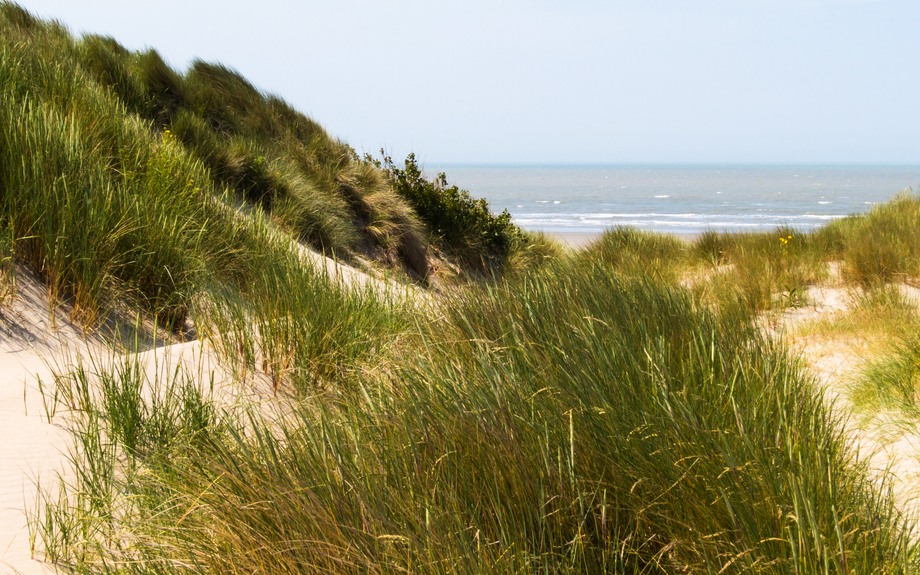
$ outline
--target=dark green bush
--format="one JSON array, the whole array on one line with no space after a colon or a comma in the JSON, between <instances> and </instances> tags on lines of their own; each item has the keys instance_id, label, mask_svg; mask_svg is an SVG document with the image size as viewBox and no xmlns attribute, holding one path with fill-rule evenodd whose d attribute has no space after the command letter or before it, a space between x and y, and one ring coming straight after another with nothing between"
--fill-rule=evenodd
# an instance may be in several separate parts
<instances>
[{"instance_id":1,"label":"dark green bush","mask_svg":"<svg viewBox=\"0 0 920 575\"><path fill-rule=\"evenodd\" d=\"M511 222L511 216L506 210L498 215L492 214L485 199L473 199L469 192L454 185L449 187L445 173L440 173L432 180L426 179L420 169L414 154L409 154L404 163L404 169L398 169L389 156L376 163L387 170L397 192L406 199L443 248L469 266L489 268L501 263L508 254L515 239L520 236L520 230Z\"/></svg>"}]
</instances>

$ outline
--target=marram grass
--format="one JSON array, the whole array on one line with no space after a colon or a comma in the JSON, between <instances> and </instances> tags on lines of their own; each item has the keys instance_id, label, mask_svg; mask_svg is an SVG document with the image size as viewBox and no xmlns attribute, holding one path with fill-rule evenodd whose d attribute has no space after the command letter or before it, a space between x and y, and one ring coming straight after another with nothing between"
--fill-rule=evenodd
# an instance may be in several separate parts
<instances>
[{"instance_id":1,"label":"marram grass","mask_svg":"<svg viewBox=\"0 0 920 575\"><path fill-rule=\"evenodd\" d=\"M437 319L422 320L396 344L415 351L382 370L364 371L349 387L316 396L282 423L224 415L219 433L173 432L173 437L205 437L142 452L123 439L124 418L159 421L152 410L120 407L138 394L104 392L117 400L84 402L82 421L94 422L83 444L115 445L128 479L112 487L74 484L71 494L105 488L118 507L89 513L83 507L51 506L55 521L39 534L50 552L84 571L224 573L374 572L857 573L913 573L918 559L910 523L867 478L864 466L846 446L840 426L794 361L740 317L698 306L687 292L642 280L625 280L601 265L578 269L546 269L541 274L459 294ZM98 535L77 545L63 545L59 525L73 524ZM137 387L135 370L118 370L115 380L128 391ZM112 516L127 518L113 529L94 526ZM167 401L156 408L174 413Z\"/></svg>"}]
</instances>

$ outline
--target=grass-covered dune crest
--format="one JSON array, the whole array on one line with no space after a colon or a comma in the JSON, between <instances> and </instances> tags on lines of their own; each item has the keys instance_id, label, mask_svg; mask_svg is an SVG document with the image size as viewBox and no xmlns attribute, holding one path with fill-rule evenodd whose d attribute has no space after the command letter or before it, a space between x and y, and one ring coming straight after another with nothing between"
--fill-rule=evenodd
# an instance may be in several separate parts
<instances>
[{"instance_id":1,"label":"grass-covered dune crest","mask_svg":"<svg viewBox=\"0 0 920 575\"><path fill-rule=\"evenodd\" d=\"M84 312L119 286L141 298L143 304L180 322L188 303L188 283L201 272L240 275L248 264L238 259L243 241L220 207L241 205L264 212L276 227L307 245L345 261L366 258L425 282L431 278L431 258L444 256L474 274L501 269L514 247L527 241L506 216L493 216L483 202L473 202L465 192L424 179L411 157L405 165L414 178L408 183L394 163L361 158L345 143L334 139L318 124L276 96L262 93L235 71L220 64L195 61L184 74L169 67L154 49L132 53L112 38L90 35L75 39L57 22L43 22L12 2L0 2L0 78L2 82L3 153L0 162L0 181L4 189L3 221L9 235L24 242L15 249L68 298L76 298ZM84 227L85 245L60 246L56 235L70 239L75 225ZM212 252L197 261L180 261L189 253L202 253L188 241L200 242ZM147 255L172 249L172 261L145 261ZM144 249L145 244L167 242L161 250ZM160 219L176 229L154 229ZM486 238L476 225L491 230ZM133 248L138 257L124 255Z\"/></svg>"}]
</instances>

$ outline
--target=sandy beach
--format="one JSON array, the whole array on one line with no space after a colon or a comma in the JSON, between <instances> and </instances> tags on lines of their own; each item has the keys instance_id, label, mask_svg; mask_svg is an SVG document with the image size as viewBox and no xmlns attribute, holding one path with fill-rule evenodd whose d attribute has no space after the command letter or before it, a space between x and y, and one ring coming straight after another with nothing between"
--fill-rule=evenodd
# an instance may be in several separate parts
<instances>
[{"instance_id":1,"label":"sandy beach","mask_svg":"<svg viewBox=\"0 0 920 575\"><path fill-rule=\"evenodd\" d=\"M575 249L582 249L588 246L599 238L603 234L600 232L548 232L547 235L552 238L570 248Z\"/></svg>"},{"instance_id":2,"label":"sandy beach","mask_svg":"<svg viewBox=\"0 0 920 575\"><path fill-rule=\"evenodd\" d=\"M576 250L586 248L602 236L604 232L547 232L547 235L568 247ZM698 234L685 233L681 234L669 234L687 242L691 242L700 236Z\"/></svg>"}]
</instances>

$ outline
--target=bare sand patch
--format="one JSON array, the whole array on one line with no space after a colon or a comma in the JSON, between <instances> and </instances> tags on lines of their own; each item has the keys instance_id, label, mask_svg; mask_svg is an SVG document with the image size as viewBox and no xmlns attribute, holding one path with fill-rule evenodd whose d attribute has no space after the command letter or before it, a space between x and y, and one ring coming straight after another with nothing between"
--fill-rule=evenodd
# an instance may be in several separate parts
<instances>
[{"instance_id":1,"label":"bare sand patch","mask_svg":"<svg viewBox=\"0 0 920 575\"><path fill-rule=\"evenodd\" d=\"M868 460L870 471L879 486L890 489L898 508L909 516L918 517L920 513L920 423L910 423L892 413L884 412L858 416L850 399L850 388L869 360L875 356L877 345L858 334L842 333L835 336L822 335L799 335L803 327L818 321L831 319L836 315L847 313L853 304L858 291L853 288L817 286L808 291L808 306L766 315L763 327L773 335L783 338L800 356L815 377L828 404L842 420L845 433L851 446L863 461ZM907 301L920 306L920 289L906 285L897 286Z\"/></svg>"}]
</instances>

